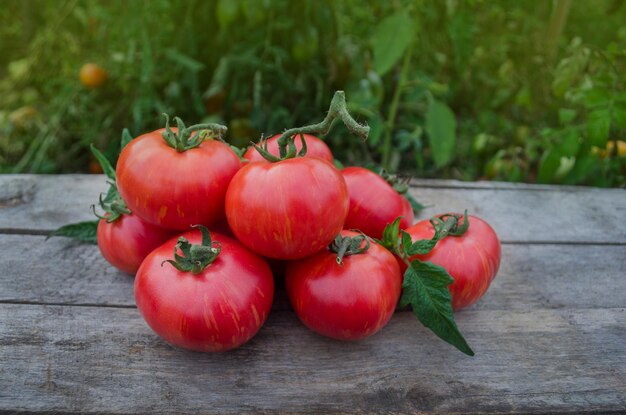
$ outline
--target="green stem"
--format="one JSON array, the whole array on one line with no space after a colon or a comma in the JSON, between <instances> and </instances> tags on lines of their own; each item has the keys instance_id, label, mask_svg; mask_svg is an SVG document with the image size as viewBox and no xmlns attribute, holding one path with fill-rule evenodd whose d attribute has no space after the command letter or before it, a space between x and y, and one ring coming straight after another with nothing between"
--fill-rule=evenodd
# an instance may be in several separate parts
<instances>
[{"instance_id":1,"label":"green stem","mask_svg":"<svg viewBox=\"0 0 626 415\"><path fill-rule=\"evenodd\" d=\"M292 142L298 134L317 134L326 135L329 131L336 120L341 119L349 131L365 140L367 139L370 130L369 126L360 124L348 113L344 91L336 91L331 102L328 113L324 120L318 123L296 128L286 130L280 137L278 141L281 159L287 155L288 146L290 141Z\"/></svg>"},{"instance_id":2,"label":"green stem","mask_svg":"<svg viewBox=\"0 0 626 415\"><path fill-rule=\"evenodd\" d=\"M405 87L409 67L413 48L412 48L411 44L405 54L400 75L392 100L386 124L385 134L383 142L382 161L382 167L388 171L390 167L391 151L391 139L401 95L402 91Z\"/></svg>"}]
</instances>

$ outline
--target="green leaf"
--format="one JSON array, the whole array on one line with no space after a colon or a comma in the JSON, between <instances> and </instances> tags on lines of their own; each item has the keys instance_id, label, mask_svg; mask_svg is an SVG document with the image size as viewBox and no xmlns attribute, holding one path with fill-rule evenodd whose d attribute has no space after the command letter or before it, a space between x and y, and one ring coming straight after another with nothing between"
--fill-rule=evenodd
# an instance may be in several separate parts
<instances>
[{"instance_id":1,"label":"green leaf","mask_svg":"<svg viewBox=\"0 0 626 415\"><path fill-rule=\"evenodd\" d=\"M442 167L449 163L452 158L454 152L456 141L456 120L453 112L447 105L437 100L432 99L428 107L426 114L426 131L434 160L437 167Z\"/></svg>"},{"instance_id":2,"label":"green leaf","mask_svg":"<svg viewBox=\"0 0 626 415\"><path fill-rule=\"evenodd\" d=\"M374 31L373 37L371 40L374 58L373 66L375 71L381 76L388 72L400 59L411 43L415 32L415 23L405 11L401 11L385 18L378 24Z\"/></svg>"},{"instance_id":3,"label":"green leaf","mask_svg":"<svg viewBox=\"0 0 626 415\"><path fill-rule=\"evenodd\" d=\"M563 132L563 137L561 142L558 148L560 154L564 156L570 157L574 157L578 152L580 145L580 138L578 130L574 129L568 129Z\"/></svg>"},{"instance_id":4,"label":"green leaf","mask_svg":"<svg viewBox=\"0 0 626 415\"><path fill-rule=\"evenodd\" d=\"M182 53L177 50L172 48L165 49L165 56L173 62L178 64L188 69L193 72L199 72L206 66L202 63Z\"/></svg>"},{"instance_id":5,"label":"green leaf","mask_svg":"<svg viewBox=\"0 0 626 415\"><path fill-rule=\"evenodd\" d=\"M405 253L408 257L415 255L426 255L435 247L436 243L440 240L439 235L435 234L432 239L424 239L413 242L409 233L402 231L402 241L403 249Z\"/></svg>"},{"instance_id":6,"label":"green leaf","mask_svg":"<svg viewBox=\"0 0 626 415\"><path fill-rule=\"evenodd\" d=\"M455 322L451 303L452 297L447 287L454 281L444 268L428 262L413 261L405 273L403 284L403 293L398 306L405 307L410 304L414 313L423 325L430 329L439 337L469 356L473 357L474 353L460 332Z\"/></svg>"},{"instance_id":7,"label":"green leaf","mask_svg":"<svg viewBox=\"0 0 626 415\"><path fill-rule=\"evenodd\" d=\"M108 159L98 150L96 148L92 143L90 146L92 153L99 163L104 173L109 179L114 180L116 179L116 175L115 170L112 166Z\"/></svg>"},{"instance_id":8,"label":"green leaf","mask_svg":"<svg viewBox=\"0 0 626 415\"><path fill-rule=\"evenodd\" d=\"M558 111L559 121L562 125L567 125L572 122L575 118L577 114L576 110L564 108L560 108Z\"/></svg>"},{"instance_id":9,"label":"green leaf","mask_svg":"<svg viewBox=\"0 0 626 415\"><path fill-rule=\"evenodd\" d=\"M383 231L382 239L380 242L381 245L392 252L399 252L399 236L400 232L399 228L401 219L401 217L397 217L393 223L387 225Z\"/></svg>"},{"instance_id":10,"label":"green leaf","mask_svg":"<svg viewBox=\"0 0 626 415\"><path fill-rule=\"evenodd\" d=\"M97 240L96 233L99 220L94 221L88 221L71 224L63 226L52 232L48 236L48 238L58 236L69 237L80 241L97 244Z\"/></svg>"},{"instance_id":11,"label":"green leaf","mask_svg":"<svg viewBox=\"0 0 626 415\"><path fill-rule=\"evenodd\" d=\"M585 94L584 101L584 105L588 108L603 107L607 107L610 102L611 96L608 90L601 88L597 87L590 90Z\"/></svg>"},{"instance_id":12,"label":"green leaf","mask_svg":"<svg viewBox=\"0 0 626 415\"><path fill-rule=\"evenodd\" d=\"M239 9L239 0L218 0L216 8L217 19L219 24L221 28L225 28L235 21L237 17Z\"/></svg>"},{"instance_id":13,"label":"green leaf","mask_svg":"<svg viewBox=\"0 0 626 415\"><path fill-rule=\"evenodd\" d=\"M132 136L127 128L124 128L121 138L121 148L119 149L123 150L126 145L131 142L133 138Z\"/></svg>"},{"instance_id":14,"label":"green leaf","mask_svg":"<svg viewBox=\"0 0 626 415\"><path fill-rule=\"evenodd\" d=\"M411 205L414 215L417 216L425 207L425 205L424 205L419 202L412 196L407 192L404 195Z\"/></svg>"},{"instance_id":15,"label":"green leaf","mask_svg":"<svg viewBox=\"0 0 626 415\"><path fill-rule=\"evenodd\" d=\"M607 143L611 121L611 114L609 108L605 108L601 109L598 109L591 112L588 117L587 132L591 144L598 147L605 148Z\"/></svg>"},{"instance_id":16,"label":"green leaf","mask_svg":"<svg viewBox=\"0 0 626 415\"><path fill-rule=\"evenodd\" d=\"M618 128L622 130L626 130L626 104L618 104L613 107L612 117L612 121Z\"/></svg>"},{"instance_id":17,"label":"green leaf","mask_svg":"<svg viewBox=\"0 0 626 415\"><path fill-rule=\"evenodd\" d=\"M537 183L550 183L555 175L560 165L560 155L552 150L547 150L541 158L537 175Z\"/></svg>"}]
</instances>

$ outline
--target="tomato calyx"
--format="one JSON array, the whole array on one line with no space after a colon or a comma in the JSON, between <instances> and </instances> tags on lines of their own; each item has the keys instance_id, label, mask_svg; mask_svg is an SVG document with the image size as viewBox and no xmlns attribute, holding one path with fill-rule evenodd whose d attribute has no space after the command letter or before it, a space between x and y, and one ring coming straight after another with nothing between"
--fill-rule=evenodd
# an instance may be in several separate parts
<instances>
[{"instance_id":1,"label":"tomato calyx","mask_svg":"<svg viewBox=\"0 0 626 415\"><path fill-rule=\"evenodd\" d=\"M125 214L131 214L131 212L122 198L118 191L116 183L116 175L115 170L106 157L92 144L90 147L94 156L99 163L108 180L109 187L106 195L100 194L99 199L99 206L104 211L104 215L101 215L96 212L95 205L91 205L91 208L94 215L100 219L103 219L110 223L115 221ZM124 134L129 134L125 129L122 138L124 141Z\"/></svg>"},{"instance_id":2,"label":"tomato calyx","mask_svg":"<svg viewBox=\"0 0 626 415\"><path fill-rule=\"evenodd\" d=\"M289 139L287 145L287 150L285 156L277 157L269 152L268 147L268 139L262 137L259 144L252 143L252 145L259 154L268 161L273 162L278 162L287 159L298 157L304 157L307 152L307 146L305 138L303 134L298 134L302 144L301 150L299 152L295 144L295 136Z\"/></svg>"},{"instance_id":3,"label":"tomato calyx","mask_svg":"<svg viewBox=\"0 0 626 415\"><path fill-rule=\"evenodd\" d=\"M379 174L395 191L401 195L405 195L409 189L409 185L410 177L401 177L395 174L388 173L385 169L381 169Z\"/></svg>"},{"instance_id":4,"label":"tomato calyx","mask_svg":"<svg viewBox=\"0 0 626 415\"><path fill-rule=\"evenodd\" d=\"M333 240L329 246L329 249L337 255L336 261L338 265L343 266L343 256L357 255L365 253L370 247L370 242L368 237L365 234L361 233L359 235L351 237L349 236L343 236L340 234ZM361 246L365 241L365 246L361 247Z\"/></svg>"},{"instance_id":5,"label":"tomato calyx","mask_svg":"<svg viewBox=\"0 0 626 415\"><path fill-rule=\"evenodd\" d=\"M200 225L193 226L199 228L202 236L201 244L192 244L183 236L179 237L178 241L174 249L174 260L166 260L162 262L161 267L165 262L169 263L178 270L184 272L190 272L195 275L199 274L212 263L216 260L221 251L221 244L216 241L212 241L209 230L205 227ZM183 255L178 254L179 249Z\"/></svg>"},{"instance_id":6,"label":"tomato calyx","mask_svg":"<svg viewBox=\"0 0 626 415\"><path fill-rule=\"evenodd\" d=\"M252 143L255 149L267 160L271 162L277 162L288 158L301 157L306 154L305 140L302 134L309 134L325 136L330 130L332 126L338 119L342 121L349 131L365 140L369 136L370 127L359 123L352 117L348 111L344 91L336 91L331 101L327 115L322 121L318 123L290 129L286 130L278 139L279 157L274 156L267 151L267 146L263 147ZM300 152L296 152L295 139L300 136L303 146Z\"/></svg>"},{"instance_id":7,"label":"tomato calyx","mask_svg":"<svg viewBox=\"0 0 626 415\"><path fill-rule=\"evenodd\" d=\"M178 128L178 132L174 132L170 127L169 122L169 115L164 113L166 120L165 130L162 134L163 138L169 146L173 148L178 152L183 152L198 147L204 141L208 139L217 139L223 142L222 135L226 133L227 127L219 124L213 123L198 124L186 127L183 121L178 117L174 118ZM192 133L200 131L200 133L194 135Z\"/></svg>"}]
</instances>

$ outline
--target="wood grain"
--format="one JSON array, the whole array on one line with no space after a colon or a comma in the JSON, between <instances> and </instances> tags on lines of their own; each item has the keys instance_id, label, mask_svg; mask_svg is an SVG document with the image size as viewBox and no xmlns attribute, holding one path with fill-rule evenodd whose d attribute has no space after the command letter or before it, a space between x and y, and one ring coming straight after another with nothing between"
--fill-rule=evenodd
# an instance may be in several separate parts
<instances>
[{"instance_id":1,"label":"wood grain","mask_svg":"<svg viewBox=\"0 0 626 415\"><path fill-rule=\"evenodd\" d=\"M468 210L489 222L504 242L570 242L617 243L626 244L626 231L622 216L626 208L626 189L600 189L577 187L539 186L492 183L467 183L437 180L416 180L410 192L422 203L430 206L419 217L426 218L438 213ZM93 219L89 207L106 188L104 176L88 175L39 176L35 175L1 175L0 180L0 231L5 233L46 232L68 223Z\"/></svg>"},{"instance_id":2,"label":"wood grain","mask_svg":"<svg viewBox=\"0 0 626 415\"><path fill-rule=\"evenodd\" d=\"M502 266L488 293L474 308L489 310L528 310L540 308L612 308L626 306L626 279L623 274L626 267L626 246L539 245L516 245L503 245ZM102 258L96 246L80 244L65 238L54 238L47 241L41 236L19 235L0 235L0 298L0 302L25 302L49 304L84 304L133 307L133 278L116 270ZM274 309L289 309L288 302L283 291L279 289Z\"/></svg>"},{"instance_id":3,"label":"wood grain","mask_svg":"<svg viewBox=\"0 0 626 415\"><path fill-rule=\"evenodd\" d=\"M160 341L141 320L137 310L87 307L0 305L0 407L5 411L144 413L227 413L260 412L318 413L323 412L362 413L568 413L626 411L626 359L624 353L626 313L625 309L504 311L481 310L463 313L457 321L478 354L472 359L456 352L421 327L410 313L398 313L380 334L359 343L342 343L322 338L305 329L290 312L275 312L256 338L236 351L216 355L194 353L176 349Z\"/></svg>"}]
</instances>

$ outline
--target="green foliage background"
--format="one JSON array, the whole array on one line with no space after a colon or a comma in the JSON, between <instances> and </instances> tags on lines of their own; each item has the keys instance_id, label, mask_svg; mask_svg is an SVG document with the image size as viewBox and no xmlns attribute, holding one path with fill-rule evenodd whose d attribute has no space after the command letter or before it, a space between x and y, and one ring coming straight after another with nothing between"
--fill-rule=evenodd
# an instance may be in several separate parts
<instances>
[{"instance_id":1,"label":"green foliage background","mask_svg":"<svg viewBox=\"0 0 626 415\"><path fill-rule=\"evenodd\" d=\"M85 172L90 167L89 144L94 143L114 160L122 129L127 126L134 136L163 126L162 112L183 117L189 123L212 120L229 125L229 140L241 147L261 136L322 119L334 90L345 89L351 109L372 127L371 138L364 144L337 127L328 138L335 155L345 164L381 164L391 170L417 176L475 180L479 179L615 186L626 186L626 148L618 152L626 136L626 7L623 0L486 1L242 0L206 1L124 0L94 1L5 0L0 14L0 172ZM79 84L78 71L85 62L94 62L106 69L110 77L102 88L91 90Z\"/></svg>"}]
</instances>

